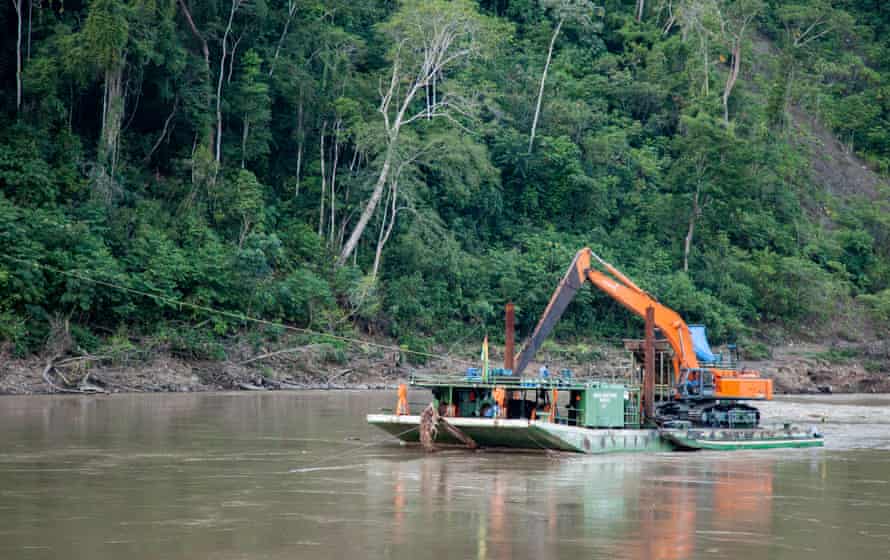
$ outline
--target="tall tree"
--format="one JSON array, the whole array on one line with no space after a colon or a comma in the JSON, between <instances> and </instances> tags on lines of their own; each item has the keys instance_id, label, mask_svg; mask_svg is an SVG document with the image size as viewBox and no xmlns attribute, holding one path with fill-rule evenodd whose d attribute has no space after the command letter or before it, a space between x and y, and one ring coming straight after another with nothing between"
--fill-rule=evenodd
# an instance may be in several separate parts
<instances>
[{"instance_id":1,"label":"tall tree","mask_svg":"<svg viewBox=\"0 0 890 560\"><path fill-rule=\"evenodd\" d=\"M594 11L594 5L588 0L541 0L542 6L551 11L556 19L556 24L552 33L541 78L528 145L528 154L532 152L537 127L540 114L546 79L552 59L555 44L564 24L568 21L573 21L583 25L590 25Z\"/></svg>"},{"instance_id":2,"label":"tall tree","mask_svg":"<svg viewBox=\"0 0 890 560\"><path fill-rule=\"evenodd\" d=\"M269 89L261 70L262 61L256 50L250 49L244 55L241 66L241 73L235 87L236 94L232 104L240 116L242 126L241 137L241 167L244 168L247 162L269 153L268 145L270 133L268 127L271 113L270 104Z\"/></svg>"},{"instance_id":3,"label":"tall tree","mask_svg":"<svg viewBox=\"0 0 890 560\"><path fill-rule=\"evenodd\" d=\"M235 16L244 3L244 0L231 0L228 19L221 41L221 52L216 94L216 135L215 160L218 166L221 160L222 132L222 125L223 121L222 112L222 94L224 77L226 73L225 68L226 61L229 55L229 39L232 29ZM234 64L234 52L232 55L232 64Z\"/></svg>"},{"instance_id":4,"label":"tall tree","mask_svg":"<svg viewBox=\"0 0 890 560\"><path fill-rule=\"evenodd\" d=\"M11 0L16 14L17 22L16 57L16 110L20 112L22 101L22 61L23 21L23 0Z\"/></svg>"},{"instance_id":5,"label":"tall tree","mask_svg":"<svg viewBox=\"0 0 890 560\"><path fill-rule=\"evenodd\" d=\"M103 95L101 119L101 129L98 153L100 163L106 166L110 175L114 174L118 158L121 128L125 107L125 95L123 77L126 61L125 48L129 39L129 24L127 16L130 8L128 4L115 0L92 0L82 34L84 43L88 46L86 57L103 76Z\"/></svg>"},{"instance_id":6,"label":"tall tree","mask_svg":"<svg viewBox=\"0 0 890 560\"><path fill-rule=\"evenodd\" d=\"M383 195L390 173L402 128L422 118L430 119L442 117L452 120L469 113L468 101L456 93L449 94L446 89L440 97L418 109L413 107L420 91L424 91L436 76L441 85L449 74L479 54L482 42L479 35L484 25L484 18L477 13L474 5L466 0L447 2L441 0L425 1L412 0L404 3L400 9L382 29L394 45L389 55L391 62L389 82L380 92L380 103L378 109L382 116L386 143L380 169L370 197L343 247L337 260L337 265L343 265L355 250Z\"/></svg>"},{"instance_id":7,"label":"tall tree","mask_svg":"<svg viewBox=\"0 0 890 560\"><path fill-rule=\"evenodd\" d=\"M724 114L724 123L729 124L729 99L739 77L741 65L743 44L747 37L751 23L764 7L762 0L721 0L718 7L720 18L720 28L721 34L730 49L731 57L729 70L725 84L722 99Z\"/></svg>"},{"instance_id":8,"label":"tall tree","mask_svg":"<svg viewBox=\"0 0 890 560\"><path fill-rule=\"evenodd\" d=\"M209 112L211 111L212 96L209 84L212 78L212 73L210 63L210 51L207 41L203 35L199 30L196 24L186 0L178 0L179 6L193 37L199 42L204 63L202 67L202 81L207 82L204 92L202 102L205 106L202 110ZM216 145L215 136L215 127L209 125L209 120L201 127L205 130L199 130L198 133L206 138L206 149L209 154L214 150Z\"/></svg>"}]
</instances>

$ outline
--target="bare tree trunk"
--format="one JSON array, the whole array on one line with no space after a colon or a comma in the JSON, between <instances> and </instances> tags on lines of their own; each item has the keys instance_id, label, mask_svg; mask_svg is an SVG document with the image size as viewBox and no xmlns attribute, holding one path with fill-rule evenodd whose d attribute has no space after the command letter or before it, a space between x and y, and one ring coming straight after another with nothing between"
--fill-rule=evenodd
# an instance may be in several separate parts
<instances>
[{"instance_id":1,"label":"bare tree trunk","mask_svg":"<svg viewBox=\"0 0 890 560\"><path fill-rule=\"evenodd\" d=\"M300 180L301 168L303 149L302 143L300 143L297 150L296 169L295 192L295 198L299 198L300 184Z\"/></svg>"},{"instance_id":2,"label":"bare tree trunk","mask_svg":"<svg viewBox=\"0 0 890 560\"><path fill-rule=\"evenodd\" d=\"M548 73L550 63L551 63L554 46L564 20L560 19L555 29L550 42L544 69L542 74L531 131L528 149L528 153L531 154L540 113L546 78Z\"/></svg>"},{"instance_id":3,"label":"bare tree trunk","mask_svg":"<svg viewBox=\"0 0 890 560\"><path fill-rule=\"evenodd\" d=\"M703 76L704 74L703 92L706 97L709 95L709 72L710 68L709 55L709 45L706 37L702 34L700 38L700 46L702 50L703 58Z\"/></svg>"},{"instance_id":4,"label":"bare tree trunk","mask_svg":"<svg viewBox=\"0 0 890 560\"><path fill-rule=\"evenodd\" d=\"M216 137L215 160L218 165L221 160L222 126L221 98L225 73L225 64L227 56L228 42L228 37L231 32L234 16L241 4L242 0L231 0L231 7L227 25L222 38L222 49L216 95L216 115L217 119L216 128Z\"/></svg>"},{"instance_id":5,"label":"bare tree trunk","mask_svg":"<svg viewBox=\"0 0 890 560\"><path fill-rule=\"evenodd\" d=\"M636 5L636 19L637 23L641 23L645 8L645 0L637 0Z\"/></svg>"},{"instance_id":6,"label":"bare tree trunk","mask_svg":"<svg viewBox=\"0 0 890 560\"><path fill-rule=\"evenodd\" d=\"M383 211L383 218L380 231L378 235L378 240L375 252L375 256L371 276L372 280L377 278L382 257L382 251L392 232L397 214L396 204L397 198L397 182L391 187L391 210L384 204ZM389 220L387 220L387 214L389 214Z\"/></svg>"},{"instance_id":7,"label":"bare tree trunk","mask_svg":"<svg viewBox=\"0 0 890 560\"><path fill-rule=\"evenodd\" d=\"M207 42L197 28L190 12L184 0L178 0L179 4L186 19L188 25L193 35L200 43L205 66L208 83L211 79L212 73L211 73L209 48ZM216 144L216 139L213 127L209 128L208 149L213 150ZM208 94L206 101L208 110L209 110L211 101Z\"/></svg>"},{"instance_id":8,"label":"bare tree trunk","mask_svg":"<svg viewBox=\"0 0 890 560\"><path fill-rule=\"evenodd\" d=\"M363 210L355 227L344 245L338 260L338 265L344 264L348 258L355 250L359 240L374 212L382 196L384 187L391 167L391 162L394 150L393 147L394 140L391 138L388 144L387 151L380 173L373 189L371 197Z\"/></svg>"},{"instance_id":9,"label":"bare tree trunk","mask_svg":"<svg viewBox=\"0 0 890 560\"><path fill-rule=\"evenodd\" d=\"M167 135L168 134L169 126L177 111L179 99L178 93L174 99L174 103L171 112L165 121L160 135L149 152L145 157L143 161L146 163L150 162L152 156L159 147Z\"/></svg>"},{"instance_id":10,"label":"bare tree trunk","mask_svg":"<svg viewBox=\"0 0 890 560\"><path fill-rule=\"evenodd\" d=\"M335 126L335 130L333 154L333 158L331 171L330 192L330 238L329 242L333 247L335 238L336 198L336 179L339 156L339 139L342 123L341 119L337 119Z\"/></svg>"},{"instance_id":11,"label":"bare tree trunk","mask_svg":"<svg viewBox=\"0 0 890 560\"><path fill-rule=\"evenodd\" d=\"M380 260L382 252L383 237L388 223L388 215L389 211L388 196L391 196L391 189L387 193L387 198L385 198L381 207L382 209L382 214L381 221L378 233L378 238L375 253L375 257L372 269L371 278L376 279L379 267Z\"/></svg>"},{"instance_id":12,"label":"bare tree trunk","mask_svg":"<svg viewBox=\"0 0 890 560\"><path fill-rule=\"evenodd\" d=\"M729 124L729 120L728 101L739 75L741 54L741 37L736 38L732 46L732 64L725 86L723 96L724 119L726 124Z\"/></svg>"},{"instance_id":13,"label":"bare tree trunk","mask_svg":"<svg viewBox=\"0 0 890 560\"><path fill-rule=\"evenodd\" d=\"M298 105L297 120L297 155L296 168L295 191L295 198L299 197L300 184L301 178L301 167L303 152L304 135L303 114L303 91L301 85Z\"/></svg>"},{"instance_id":14,"label":"bare tree trunk","mask_svg":"<svg viewBox=\"0 0 890 560\"><path fill-rule=\"evenodd\" d=\"M271 79L275 68L275 64L280 53L284 41L285 41L288 31L289 25L296 12L297 6L295 0L289 0L288 11L288 17L285 24L277 45L274 55L270 64L270 67L268 75Z\"/></svg>"},{"instance_id":15,"label":"bare tree trunk","mask_svg":"<svg viewBox=\"0 0 890 560\"><path fill-rule=\"evenodd\" d=\"M321 190L320 207L318 229L318 236L322 238L324 231L325 206L326 186L325 159L324 140L325 136L327 121L324 121L323 124L320 137L320 160L321 182Z\"/></svg>"},{"instance_id":16,"label":"bare tree trunk","mask_svg":"<svg viewBox=\"0 0 890 560\"><path fill-rule=\"evenodd\" d=\"M22 34L23 36L22 23L23 18L22 9L22 0L11 0L17 16L17 31L16 54L16 111L20 111L22 103Z\"/></svg>"},{"instance_id":17,"label":"bare tree trunk","mask_svg":"<svg viewBox=\"0 0 890 560\"><path fill-rule=\"evenodd\" d=\"M693 207L690 215L687 234L685 238L684 247L684 257L683 268L684 272L688 272L689 258L693 241L694 231L697 220L701 213L701 209L699 203L701 185L699 183L696 188L693 199Z\"/></svg>"},{"instance_id":18,"label":"bare tree trunk","mask_svg":"<svg viewBox=\"0 0 890 560\"><path fill-rule=\"evenodd\" d=\"M352 230L337 259L336 266L343 266L355 252L356 248L382 197L396 152L397 143L401 127L425 116L427 111L422 111L414 115L405 116L420 89L428 86L433 77L443 74L443 67L455 64L458 59L469 57L474 50L473 46L460 49L454 47L455 37L466 33L459 27L447 24L432 30L433 36L426 39L428 47L423 52L423 56L418 69L405 72L400 69L401 61L399 50L403 42L398 43L393 63L389 86L385 91L381 88L381 102L378 110L383 116L387 143L381 168L370 198L364 207L358 221ZM454 105L443 99L432 107L433 118L440 115L449 116L445 113L436 113L437 109L444 111L450 106L453 111ZM391 105L394 97L400 94L402 90L400 85L404 80L408 80L395 115L391 115Z\"/></svg>"},{"instance_id":19,"label":"bare tree trunk","mask_svg":"<svg viewBox=\"0 0 890 560\"><path fill-rule=\"evenodd\" d=\"M243 127L241 149L242 147L242 155L241 168L244 169L245 167L246 153L246 145L248 137L249 131L249 119L245 116L244 118Z\"/></svg>"},{"instance_id":20,"label":"bare tree trunk","mask_svg":"<svg viewBox=\"0 0 890 560\"><path fill-rule=\"evenodd\" d=\"M124 110L123 79L123 63L113 68L106 70L103 103L102 128L100 140L100 159L109 169L109 174L113 176L116 166L120 134Z\"/></svg>"},{"instance_id":21,"label":"bare tree trunk","mask_svg":"<svg viewBox=\"0 0 890 560\"><path fill-rule=\"evenodd\" d=\"M34 2L33 0L29 0L28 21L27 49L26 53L27 60L30 61L31 51L32 25L33 4Z\"/></svg>"},{"instance_id":22,"label":"bare tree trunk","mask_svg":"<svg viewBox=\"0 0 890 560\"><path fill-rule=\"evenodd\" d=\"M231 82L236 56L236 52L241 40L243 39L244 34L242 33L234 43L230 55L229 68L226 80L229 85Z\"/></svg>"},{"instance_id":23,"label":"bare tree trunk","mask_svg":"<svg viewBox=\"0 0 890 560\"><path fill-rule=\"evenodd\" d=\"M238 246L239 250L243 247L243 244L246 238L249 233L252 224L248 218L242 216L242 225L241 230L239 236Z\"/></svg>"}]
</instances>

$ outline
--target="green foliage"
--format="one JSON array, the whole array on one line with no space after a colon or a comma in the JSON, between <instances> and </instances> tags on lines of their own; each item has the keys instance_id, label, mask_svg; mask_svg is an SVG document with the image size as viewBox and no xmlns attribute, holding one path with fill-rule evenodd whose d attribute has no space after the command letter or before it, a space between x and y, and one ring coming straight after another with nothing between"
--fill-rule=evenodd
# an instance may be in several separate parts
<instances>
[{"instance_id":1,"label":"green foliage","mask_svg":"<svg viewBox=\"0 0 890 560\"><path fill-rule=\"evenodd\" d=\"M813 357L825 360L831 363L847 363L859 357L861 352L854 348L831 348L831 349L814 354Z\"/></svg>"},{"instance_id":2,"label":"green foliage","mask_svg":"<svg viewBox=\"0 0 890 560\"><path fill-rule=\"evenodd\" d=\"M407 334L399 338L399 346L404 350L400 355L400 359L405 361L409 364L418 365L424 365L428 360L427 354L432 353L432 346L431 342L428 338L411 334Z\"/></svg>"},{"instance_id":3,"label":"green foliage","mask_svg":"<svg viewBox=\"0 0 890 560\"><path fill-rule=\"evenodd\" d=\"M123 63L123 51L128 41L129 29L127 14L130 8L128 3L117 0L92 0L89 5L88 13L80 40L84 43L80 51L85 62L94 66L101 71L111 70Z\"/></svg>"},{"instance_id":4,"label":"green foliage","mask_svg":"<svg viewBox=\"0 0 890 560\"><path fill-rule=\"evenodd\" d=\"M890 289L886 289L875 294L864 294L859 296L858 300L864 304L875 321L881 328L884 331L890 330Z\"/></svg>"},{"instance_id":5,"label":"green foliage","mask_svg":"<svg viewBox=\"0 0 890 560\"><path fill-rule=\"evenodd\" d=\"M70 317L73 335L81 345L126 348L127 333L154 335L182 357L221 358L221 341L250 327L246 315L313 329L391 336L410 349L500 335L503 304L515 302L520 336L529 333L577 249L590 246L691 322L704 322L716 342L746 338L758 358L760 330L818 335L862 308L878 331L890 322L890 195L879 181L844 182L843 190L824 188L816 150L799 142L804 112L819 119L877 172L890 171L890 75L886 11L873 2L707 0L675 3L673 12L650 5L637 23L632 2L530 1L297 2L245 2L231 15L231 3L202 0L95 0L72 4L50 3L35 11L23 70L24 104L16 110L14 64L0 65L0 338L22 354L43 348L51 317ZM362 236L354 262L334 268L335 259L363 211L385 159L388 133L380 108L397 58L394 93L402 100L437 30L444 29L451 53L467 54L444 65L403 110L411 125L401 131L382 199ZM560 339L613 338L639 334L642 323L604 294L583 289L555 331ZM534 151L528 151L530 127L550 40L562 21L543 95ZM741 46L741 73L730 98L730 122L724 122L722 98L736 39ZM102 115L120 117L120 135L99 148L109 125ZM98 163L112 146L118 155L113 177ZM13 38L0 44L0 61L15 60ZM372 274L378 242L383 246L380 270ZM277 331L251 331L254 345ZM442 119L425 112L435 106L450 112ZM177 302L222 310L213 315ZM594 353L579 341L577 356ZM221 41L231 22L224 60ZM397 98L386 117L401 109Z\"/></svg>"}]
</instances>

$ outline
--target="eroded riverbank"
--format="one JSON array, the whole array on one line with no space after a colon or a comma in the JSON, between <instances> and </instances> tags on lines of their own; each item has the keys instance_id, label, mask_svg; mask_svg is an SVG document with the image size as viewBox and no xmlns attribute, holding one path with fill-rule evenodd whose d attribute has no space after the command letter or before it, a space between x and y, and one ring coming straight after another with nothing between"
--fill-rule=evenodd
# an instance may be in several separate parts
<instances>
[{"instance_id":1,"label":"eroded riverbank","mask_svg":"<svg viewBox=\"0 0 890 560\"><path fill-rule=\"evenodd\" d=\"M460 371L472 363L475 349L443 350L438 358L425 358L421 364L396 347L357 351L336 350L329 345L319 344L279 350L244 351L231 352L225 360L186 359L163 353L141 360L124 360L99 356L76 356L49 361L45 358L14 359L0 354L0 394L52 394L67 390L109 393L170 392L196 392L238 390L367 389L392 389L415 372L426 375ZM770 359L742 362L742 367L756 370L773 379L777 394L856 393L890 393L890 349L883 343L840 348L810 344L800 344L774 348ZM541 352L540 360L555 369L564 367L574 370L576 377L622 378L627 372L627 354L618 348L552 345ZM528 371L536 371L539 364L534 362Z\"/></svg>"}]
</instances>

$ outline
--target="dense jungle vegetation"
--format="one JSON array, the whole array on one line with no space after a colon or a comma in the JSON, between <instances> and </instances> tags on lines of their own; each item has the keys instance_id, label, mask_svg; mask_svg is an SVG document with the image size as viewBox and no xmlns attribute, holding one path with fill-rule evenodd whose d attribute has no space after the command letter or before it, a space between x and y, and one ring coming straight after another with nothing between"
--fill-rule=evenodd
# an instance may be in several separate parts
<instances>
[{"instance_id":1,"label":"dense jungle vegetation","mask_svg":"<svg viewBox=\"0 0 890 560\"><path fill-rule=\"evenodd\" d=\"M322 331L390 337L418 349L500 333L503 303L516 301L520 330L528 333L576 251L587 244L692 322L705 322L716 340L871 335L890 325L890 197L881 178L890 171L890 3L873 0L7 0L0 9L0 332L5 349L24 355L42 350L50 331L63 323L83 349L129 340L153 340L184 348L232 336L276 336L236 318L243 314ZM587 290L557 330L561 337L614 337L639 332L639 323L607 298ZM824 170L827 148L810 125L823 127L874 181L833 180ZM228 317L176 306L173 299L232 312Z\"/></svg>"}]
</instances>

